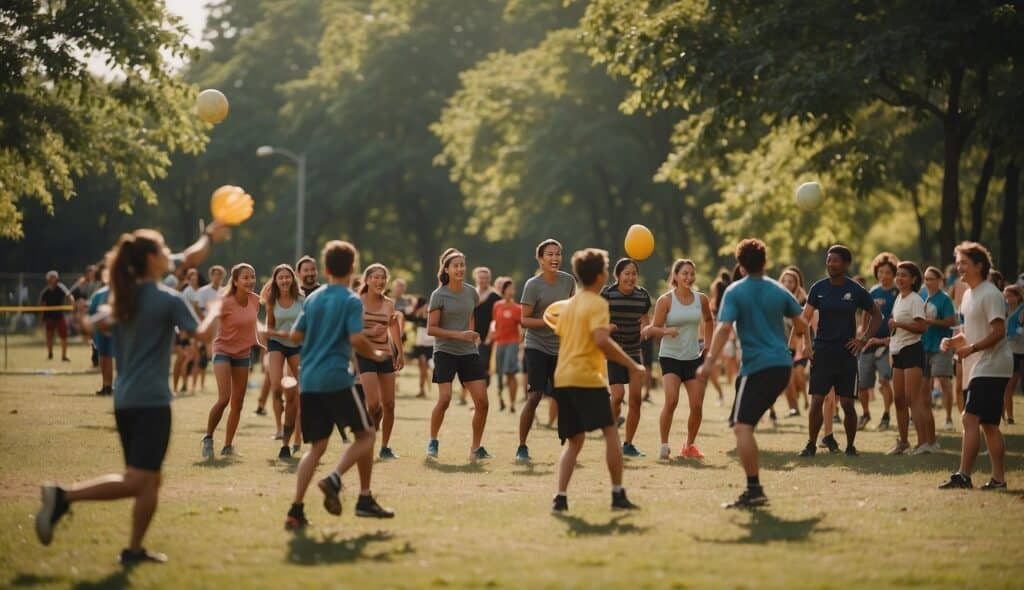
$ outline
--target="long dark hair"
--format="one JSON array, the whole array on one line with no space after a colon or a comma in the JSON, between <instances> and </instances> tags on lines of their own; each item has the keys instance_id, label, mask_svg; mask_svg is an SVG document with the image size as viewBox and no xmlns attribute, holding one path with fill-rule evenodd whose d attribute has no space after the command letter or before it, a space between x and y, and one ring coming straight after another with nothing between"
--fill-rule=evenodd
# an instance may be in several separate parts
<instances>
[{"instance_id":1,"label":"long dark hair","mask_svg":"<svg viewBox=\"0 0 1024 590\"><path fill-rule=\"evenodd\" d=\"M117 244L108 255L108 263L111 291L110 298L115 318L122 322L130 320L136 313L136 299L139 279L147 277L149 256L158 253L164 245L164 239L160 233L149 229L140 229L130 233L122 234Z\"/></svg>"},{"instance_id":2,"label":"long dark hair","mask_svg":"<svg viewBox=\"0 0 1024 590\"><path fill-rule=\"evenodd\" d=\"M242 271L247 269L251 271L255 278L255 271L254 267L246 263L238 263L232 267L228 285L225 291L225 296L234 296L237 290L235 283L239 278Z\"/></svg>"},{"instance_id":3,"label":"long dark hair","mask_svg":"<svg viewBox=\"0 0 1024 590\"><path fill-rule=\"evenodd\" d=\"M458 257L466 258L463 253L454 248L447 248L440 258L439 262L438 281L441 286L447 285L450 281L450 277L447 271L448 267L453 260Z\"/></svg>"},{"instance_id":4,"label":"long dark hair","mask_svg":"<svg viewBox=\"0 0 1024 590\"><path fill-rule=\"evenodd\" d=\"M292 277L292 283L289 289L289 294L293 301L299 300L298 278L295 272L289 264L279 264L274 268L270 278L261 291L261 297L268 310L268 314L272 312L273 307L279 299L281 295L280 289L276 283L276 279L279 273L286 271L290 273Z\"/></svg>"},{"instance_id":5,"label":"long dark hair","mask_svg":"<svg viewBox=\"0 0 1024 590\"><path fill-rule=\"evenodd\" d=\"M358 291L360 295L367 293L369 289L368 284L368 278L374 271L381 270L384 272L385 281L387 281L389 277L389 272L386 266L381 263L372 263L363 272L361 285Z\"/></svg>"},{"instance_id":6,"label":"long dark hair","mask_svg":"<svg viewBox=\"0 0 1024 590\"><path fill-rule=\"evenodd\" d=\"M912 281L911 290L914 292L920 292L923 281L923 276L919 267L914 263L910 261L902 261L897 264L897 269L902 269L906 271L911 275Z\"/></svg>"}]
</instances>

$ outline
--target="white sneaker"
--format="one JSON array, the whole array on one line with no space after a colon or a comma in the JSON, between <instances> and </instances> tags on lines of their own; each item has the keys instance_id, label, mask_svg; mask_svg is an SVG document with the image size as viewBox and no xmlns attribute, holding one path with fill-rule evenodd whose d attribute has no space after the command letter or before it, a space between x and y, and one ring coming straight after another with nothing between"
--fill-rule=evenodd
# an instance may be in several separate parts
<instances>
[{"instance_id":1,"label":"white sneaker","mask_svg":"<svg viewBox=\"0 0 1024 590\"><path fill-rule=\"evenodd\" d=\"M955 427L954 424L952 420L947 420L944 426L944 430L950 432L955 431Z\"/></svg>"},{"instance_id":2,"label":"white sneaker","mask_svg":"<svg viewBox=\"0 0 1024 590\"><path fill-rule=\"evenodd\" d=\"M936 443L931 444L931 450L934 452L939 452L943 449L938 441L934 442Z\"/></svg>"},{"instance_id":3,"label":"white sneaker","mask_svg":"<svg viewBox=\"0 0 1024 590\"><path fill-rule=\"evenodd\" d=\"M923 443L917 447L909 454L914 455L919 455L930 454L932 451L931 445L927 443Z\"/></svg>"},{"instance_id":4,"label":"white sneaker","mask_svg":"<svg viewBox=\"0 0 1024 590\"><path fill-rule=\"evenodd\" d=\"M659 456L659 460L669 460L671 456L671 447L667 444L663 444L660 449Z\"/></svg>"}]
</instances>

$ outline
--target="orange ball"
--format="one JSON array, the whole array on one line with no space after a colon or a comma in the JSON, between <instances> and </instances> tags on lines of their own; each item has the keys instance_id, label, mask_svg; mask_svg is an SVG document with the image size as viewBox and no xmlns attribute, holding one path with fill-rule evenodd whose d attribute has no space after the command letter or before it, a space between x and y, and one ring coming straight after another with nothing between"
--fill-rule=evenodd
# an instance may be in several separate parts
<instances>
[{"instance_id":1,"label":"orange ball","mask_svg":"<svg viewBox=\"0 0 1024 590\"><path fill-rule=\"evenodd\" d=\"M629 257L638 260L643 260L649 257L653 253L655 244L653 234L645 225L635 224L630 227L625 236L624 245L626 253Z\"/></svg>"}]
</instances>

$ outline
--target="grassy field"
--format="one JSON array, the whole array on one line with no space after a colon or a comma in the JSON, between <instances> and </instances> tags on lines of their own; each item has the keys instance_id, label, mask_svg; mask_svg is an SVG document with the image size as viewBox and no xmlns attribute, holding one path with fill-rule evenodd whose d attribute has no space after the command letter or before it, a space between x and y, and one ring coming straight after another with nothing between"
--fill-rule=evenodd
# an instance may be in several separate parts
<instances>
[{"instance_id":1,"label":"grassy field","mask_svg":"<svg viewBox=\"0 0 1024 590\"><path fill-rule=\"evenodd\" d=\"M292 587L681 588L1024 588L1024 427L1007 427L1009 492L940 491L935 488L958 464L959 434L942 432L940 442L947 452L923 457L886 457L895 435L868 431L858 439L861 457L820 455L811 461L795 457L807 435L802 417L759 429L764 483L772 505L754 513L725 511L719 505L740 493L743 480L726 423L727 410L708 399L700 445L707 455L705 462L660 462L652 457L627 461L626 487L643 510L630 514L612 513L600 439L589 439L571 489L569 517L557 518L548 513L559 443L553 430L536 428L530 442L535 461L529 468L513 463L518 417L492 407L484 443L496 458L483 464L468 463L470 411L453 404L442 432L440 460L425 463L423 453L432 401L416 399L412 370L401 381L394 447L401 459L376 465L373 488L381 503L397 510L394 521L355 519L350 491L340 518L324 513L314 488L306 510L313 524L303 536L285 532L282 526L294 486L295 462L277 461L272 418L253 415L258 390L251 390L236 445L242 456L229 460L200 461L199 443L213 396L213 378L208 378L206 392L174 402L174 426L159 509L146 546L169 554L171 563L123 571L115 561L128 536L130 502L77 504L58 527L53 545L44 548L36 541L33 524L41 481L66 483L123 468L110 399L94 397L99 375L0 375L0 585L7 587L183 587L288 588ZM11 368L85 369L87 349L77 344L70 365L45 361L39 346L19 346L11 349ZM654 405L645 405L636 445L654 456L661 394L656 390ZM676 450L684 438L685 402L677 413L672 445ZM981 459L976 484L988 480L988 460ZM327 453L333 463L343 448L336 437ZM344 479L355 490L355 473Z\"/></svg>"}]
</instances>

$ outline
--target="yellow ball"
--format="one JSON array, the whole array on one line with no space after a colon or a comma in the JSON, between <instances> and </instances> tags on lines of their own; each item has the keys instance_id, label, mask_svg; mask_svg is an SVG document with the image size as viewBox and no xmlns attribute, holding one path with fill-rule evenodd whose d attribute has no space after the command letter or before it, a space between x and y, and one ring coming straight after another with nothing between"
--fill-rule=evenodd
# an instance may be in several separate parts
<instances>
[{"instance_id":1,"label":"yellow ball","mask_svg":"<svg viewBox=\"0 0 1024 590\"><path fill-rule=\"evenodd\" d=\"M559 300L549 305L545 310L543 316L544 321L552 330L556 330L560 316L568 302L568 300Z\"/></svg>"},{"instance_id":2,"label":"yellow ball","mask_svg":"<svg viewBox=\"0 0 1024 590\"><path fill-rule=\"evenodd\" d=\"M629 228L625 237L624 243L626 254L631 258L638 260L642 260L647 258L653 253L655 244L653 234L645 225L635 224Z\"/></svg>"},{"instance_id":3,"label":"yellow ball","mask_svg":"<svg viewBox=\"0 0 1024 590\"><path fill-rule=\"evenodd\" d=\"M811 182L801 184L796 190L795 197L798 208L810 210L815 209L821 205L824 197L822 188L818 182Z\"/></svg>"},{"instance_id":4,"label":"yellow ball","mask_svg":"<svg viewBox=\"0 0 1024 590\"><path fill-rule=\"evenodd\" d=\"M250 217L253 212L253 199L241 187L230 185L225 185L215 190L211 198L211 212L215 220L228 225L239 225Z\"/></svg>"},{"instance_id":5,"label":"yellow ball","mask_svg":"<svg viewBox=\"0 0 1024 590\"><path fill-rule=\"evenodd\" d=\"M199 93L196 102L196 109L200 118L209 123L218 123L227 117L229 109L229 104L224 94L215 89L206 89Z\"/></svg>"}]
</instances>

